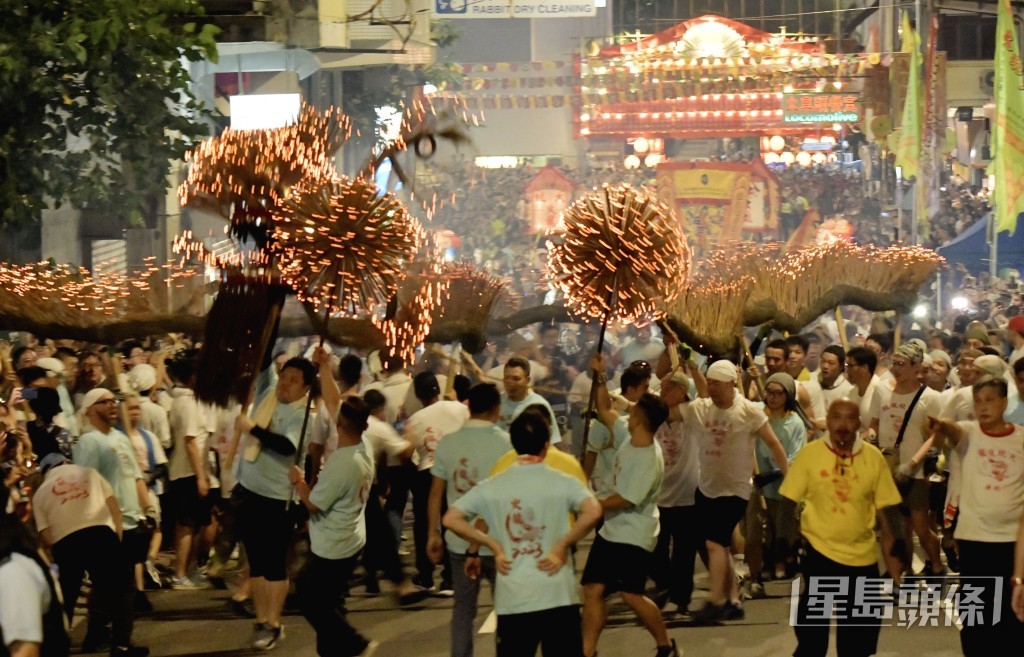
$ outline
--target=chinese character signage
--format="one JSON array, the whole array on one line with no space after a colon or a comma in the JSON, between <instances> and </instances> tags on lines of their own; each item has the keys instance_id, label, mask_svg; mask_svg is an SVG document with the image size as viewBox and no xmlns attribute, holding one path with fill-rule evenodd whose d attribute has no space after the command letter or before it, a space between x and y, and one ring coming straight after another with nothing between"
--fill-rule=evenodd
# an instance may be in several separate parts
<instances>
[{"instance_id":1,"label":"chinese character signage","mask_svg":"<svg viewBox=\"0 0 1024 657\"><path fill-rule=\"evenodd\" d=\"M832 93L788 93L783 95L782 103L783 117L785 123L832 123L855 122L860 120L861 114L858 96L854 94Z\"/></svg>"},{"instance_id":2,"label":"chinese character signage","mask_svg":"<svg viewBox=\"0 0 1024 657\"><path fill-rule=\"evenodd\" d=\"M509 18L596 17L595 0L434 0L434 17L446 19L494 18Z\"/></svg>"}]
</instances>

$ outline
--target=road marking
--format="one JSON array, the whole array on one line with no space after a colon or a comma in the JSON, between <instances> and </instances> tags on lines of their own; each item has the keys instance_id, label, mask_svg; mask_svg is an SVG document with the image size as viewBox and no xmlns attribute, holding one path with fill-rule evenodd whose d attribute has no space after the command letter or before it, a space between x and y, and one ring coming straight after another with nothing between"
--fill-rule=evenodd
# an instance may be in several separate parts
<instances>
[{"instance_id":1,"label":"road marking","mask_svg":"<svg viewBox=\"0 0 1024 657\"><path fill-rule=\"evenodd\" d=\"M492 634L496 632L497 622L496 612L492 611L485 620L477 634Z\"/></svg>"}]
</instances>

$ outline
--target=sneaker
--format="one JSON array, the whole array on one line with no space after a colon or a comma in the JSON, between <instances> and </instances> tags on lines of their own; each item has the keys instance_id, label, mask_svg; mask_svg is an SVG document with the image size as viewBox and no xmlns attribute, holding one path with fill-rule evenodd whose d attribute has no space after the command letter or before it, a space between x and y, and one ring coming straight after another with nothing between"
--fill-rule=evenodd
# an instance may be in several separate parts
<instances>
[{"instance_id":1,"label":"sneaker","mask_svg":"<svg viewBox=\"0 0 1024 657\"><path fill-rule=\"evenodd\" d=\"M762 599L766 597L766 593L762 582L757 580L746 580L741 588L741 595L748 599Z\"/></svg>"},{"instance_id":2,"label":"sneaker","mask_svg":"<svg viewBox=\"0 0 1024 657\"><path fill-rule=\"evenodd\" d=\"M725 603L723 607L723 620L731 621L734 620L745 620L745 611L741 603L735 603L730 601Z\"/></svg>"},{"instance_id":3,"label":"sneaker","mask_svg":"<svg viewBox=\"0 0 1024 657\"><path fill-rule=\"evenodd\" d=\"M270 650L276 647L277 643L285 636L283 625L273 628L264 623L258 623L255 627L252 644L253 647L260 650Z\"/></svg>"},{"instance_id":4,"label":"sneaker","mask_svg":"<svg viewBox=\"0 0 1024 657\"><path fill-rule=\"evenodd\" d=\"M446 598L450 598L454 597L454 591L451 585L442 584L436 592L435 595L438 597Z\"/></svg>"},{"instance_id":5,"label":"sneaker","mask_svg":"<svg viewBox=\"0 0 1024 657\"><path fill-rule=\"evenodd\" d=\"M693 617L694 622L698 624L702 624L706 625L715 624L723 620L725 614L724 605L717 605L707 601L705 604Z\"/></svg>"},{"instance_id":6,"label":"sneaker","mask_svg":"<svg viewBox=\"0 0 1024 657\"><path fill-rule=\"evenodd\" d=\"M378 641L370 640L365 649L360 653L358 657L371 657L376 651L379 648L380 644Z\"/></svg>"},{"instance_id":7,"label":"sneaker","mask_svg":"<svg viewBox=\"0 0 1024 657\"><path fill-rule=\"evenodd\" d=\"M199 588L193 580L186 576L184 577L173 577L171 581L171 588L174 590L198 590Z\"/></svg>"},{"instance_id":8,"label":"sneaker","mask_svg":"<svg viewBox=\"0 0 1024 657\"><path fill-rule=\"evenodd\" d=\"M147 584L151 584L155 588L161 588L163 584L160 574L156 567L155 563L152 559L148 559L144 565L144 571L148 580Z\"/></svg>"},{"instance_id":9,"label":"sneaker","mask_svg":"<svg viewBox=\"0 0 1024 657\"><path fill-rule=\"evenodd\" d=\"M131 645L126 646L115 646L110 649L110 657L148 657L150 651L148 647Z\"/></svg>"},{"instance_id":10,"label":"sneaker","mask_svg":"<svg viewBox=\"0 0 1024 657\"><path fill-rule=\"evenodd\" d=\"M656 657L680 657L681 654L677 647L674 639L670 639L670 645L657 647Z\"/></svg>"}]
</instances>

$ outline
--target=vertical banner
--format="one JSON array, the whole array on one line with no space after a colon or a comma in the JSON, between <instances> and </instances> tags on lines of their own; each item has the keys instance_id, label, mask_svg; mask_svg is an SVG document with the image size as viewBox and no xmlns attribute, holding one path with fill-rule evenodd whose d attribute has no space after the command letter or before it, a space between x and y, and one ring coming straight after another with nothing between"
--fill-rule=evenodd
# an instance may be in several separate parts
<instances>
[{"instance_id":1,"label":"vertical banner","mask_svg":"<svg viewBox=\"0 0 1024 657\"><path fill-rule=\"evenodd\" d=\"M995 179L994 195L996 232L1008 231L1013 234L1016 227L1018 214L1024 210L1024 96L1022 78L1022 66L1015 25L1009 0L1000 0L999 4L996 35L995 78L996 119L992 131L993 162L989 168Z\"/></svg>"},{"instance_id":2,"label":"vertical banner","mask_svg":"<svg viewBox=\"0 0 1024 657\"><path fill-rule=\"evenodd\" d=\"M905 11L903 15L903 52L909 53L909 68L906 95L902 114L899 139L895 151L896 165L902 168L902 175L904 179L918 176L922 136L921 113L921 84L920 77L921 69L920 40L918 34L911 28L909 13Z\"/></svg>"}]
</instances>

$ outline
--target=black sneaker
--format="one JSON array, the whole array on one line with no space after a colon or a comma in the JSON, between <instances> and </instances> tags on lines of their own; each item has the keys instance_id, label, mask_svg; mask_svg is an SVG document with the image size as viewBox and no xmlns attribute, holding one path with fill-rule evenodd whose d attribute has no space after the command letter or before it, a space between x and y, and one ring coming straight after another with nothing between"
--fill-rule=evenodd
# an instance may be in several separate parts
<instances>
[{"instance_id":1,"label":"black sneaker","mask_svg":"<svg viewBox=\"0 0 1024 657\"><path fill-rule=\"evenodd\" d=\"M724 619L725 611L724 605L717 605L707 601L704 606L692 616L695 623L705 625L717 624Z\"/></svg>"},{"instance_id":2,"label":"black sneaker","mask_svg":"<svg viewBox=\"0 0 1024 657\"><path fill-rule=\"evenodd\" d=\"M745 611L741 603L735 603L730 601L725 603L723 607L723 620L731 621L734 620L745 620Z\"/></svg>"},{"instance_id":3,"label":"black sneaker","mask_svg":"<svg viewBox=\"0 0 1024 657\"><path fill-rule=\"evenodd\" d=\"M670 645L657 647L656 657L680 657L680 653L677 648L676 643L674 639L670 639Z\"/></svg>"}]
</instances>

